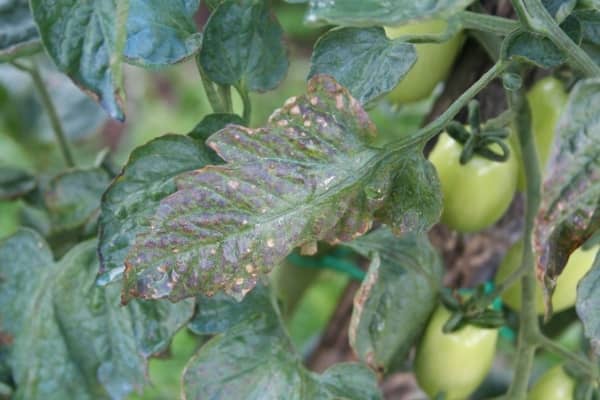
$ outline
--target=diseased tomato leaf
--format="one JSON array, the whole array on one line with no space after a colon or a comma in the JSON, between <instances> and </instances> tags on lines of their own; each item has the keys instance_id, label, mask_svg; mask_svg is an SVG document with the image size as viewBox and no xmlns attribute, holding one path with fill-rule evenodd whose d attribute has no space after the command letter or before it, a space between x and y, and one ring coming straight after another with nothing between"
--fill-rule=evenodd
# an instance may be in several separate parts
<instances>
[{"instance_id":1,"label":"diseased tomato leaf","mask_svg":"<svg viewBox=\"0 0 600 400\"><path fill-rule=\"evenodd\" d=\"M149 228L139 234L127 257L123 295L124 302L134 297L180 299L201 294L210 295L222 290L239 299L255 285L259 276L267 273L296 247L322 239L331 243L350 240L366 232L372 224L373 214L384 202L385 195L373 200L369 199L362 189L379 165L378 151L367 146L365 140L375 134L375 128L360 104L329 76L317 76L310 80L307 95L288 100L284 106L273 114L264 128L254 129L231 125L213 135L207 142L228 164L211 166L180 176L177 181L178 191L161 202Z\"/></svg>"},{"instance_id":2,"label":"diseased tomato leaf","mask_svg":"<svg viewBox=\"0 0 600 400\"><path fill-rule=\"evenodd\" d=\"M536 221L534 240L537 256L538 277L544 284L548 291L552 291L557 277L562 272L570 254L580 246L600 228L600 114L597 109L600 102L600 79L590 79L579 82L571 92L567 106L563 112L557 128L553 151L550 161L546 168L542 194L542 203Z\"/></svg>"},{"instance_id":3,"label":"diseased tomato leaf","mask_svg":"<svg viewBox=\"0 0 600 400\"><path fill-rule=\"evenodd\" d=\"M600 252L598 252L591 270L582 278L577 287L577 291L576 310L579 317L583 324L586 337L590 340L593 348L596 354L600 354L600 315L598 311L600 308Z\"/></svg>"},{"instance_id":4,"label":"diseased tomato leaf","mask_svg":"<svg viewBox=\"0 0 600 400\"><path fill-rule=\"evenodd\" d=\"M355 297L353 313L349 331L350 344L359 358L377 371L384 372L399 365L405 358L408 352L425 327L429 317L437 305L437 295L443 274L443 268L440 258L425 235L410 233L399 238L393 235L388 227L384 227L347 244L364 256L372 258L368 273Z\"/></svg>"},{"instance_id":5,"label":"diseased tomato leaf","mask_svg":"<svg viewBox=\"0 0 600 400\"><path fill-rule=\"evenodd\" d=\"M316 44L312 56L309 78L318 74L328 74L333 76L339 83L348 88L353 96L364 105L391 91L408 72L416 61L417 55L413 44L388 39L383 28L379 27L373 28L344 28L331 30L321 37Z\"/></svg>"},{"instance_id":6,"label":"diseased tomato leaf","mask_svg":"<svg viewBox=\"0 0 600 400\"><path fill-rule=\"evenodd\" d=\"M200 294L212 295L221 290L240 300L256 283L259 276L268 272L296 247L309 246L319 239L333 244L350 240L366 232L371 227L375 213L385 205L390 193L407 182L392 180L406 172L395 174L393 166L399 166L401 159L413 160L414 147L383 160L379 150L368 146L369 138L375 134L375 127L357 101L329 76L319 75L309 80L308 94L288 100L283 107L273 114L264 128L251 129L231 124L211 137L207 142L228 164L208 167L181 175L177 180L178 191L161 202L149 226L139 233L127 257L123 293L124 303L133 297L150 298L168 298L174 301ZM428 215L430 211L415 213L410 202L408 209L411 214ZM419 193L413 186L418 180L408 184L409 192ZM397 211L384 213L402 220ZM414 223L417 228L427 223Z\"/></svg>"},{"instance_id":7,"label":"diseased tomato leaf","mask_svg":"<svg viewBox=\"0 0 600 400\"><path fill-rule=\"evenodd\" d=\"M75 0L31 0L31 9L41 35L41 39L48 53L58 68L67 75L79 86L99 102L112 118L123 120L124 116L122 109L123 96L121 63L123 46L125 42L126 2L120 3L116 0L79 1Z\"/></svg>"},{"instance_id":8,"label":"diseased tomato leaf","mask_svg":"<svg viewBox=\"0 0 600 400\"><path fill-rule=\"evenodd\" d=\"M0 5L0 62L6 62L24 56L33 54L41 50L42 48L38 32L29 9L29 4L27 0L11 0Z\"/></svg>"},{"instance_id":9,"label":"diseased tomato leaf","mask_svg":"<svg viewBox=\"0 0 600 400\"><path fill-rule=\"evenodd\" d=\"M309 9L306 20L312 23L324 23L347 26L362 26L360 27L391 25L400 25L415 20L447 17L466 8L474 0L438 0L424 1L402 0L363 0L359 1L309 0Z\"/></svg>"},{"instance_id":10,"label":"diseased tomato leaf","mask_svg":"<svg viewBox=\"0 0 600 400\"><path fill-rule=\"evenodd\" d=\"M93 219L97 218L100 205L100 197L109 185L110 179L106 171L99 168L71 170L59 175L51 180L48 189L44 194L46 206L48 210L52 225L52 229L56 232L68 230L80 227L88 223Z\"/></svg>"},{"instance_id":11,"label":"diseased tomato leaf","mask_svg":"<svg viewBox=\"0 0 600 400\"><path fill-rule=\"evenodd\" d=\"M166 348L172 336L192 315L193 303L188 301L180 303L136 301L125 307L119 306L119 287L114 285L104 288L95 286L97 266L96 241L83 242L72 249L59 261L54 263L52 253L42 237L34 231L23 229L0 243L0 328L10 338L7 361L17 388L15 399L123 399L127 394L145 383L146 360L149 356Z\"/></svg>"},{"instance_id":12,"label":"diseased tomato leaf","mask_svg":"<svg viewBox=\"0 0 600 400\"><path fill-rule=\"evenodd\" d=\"M200 0L167 1L156 0L129 0L129 11L127 21L127 37L124 49L124 54L128 62L145 66L163 66L177 63L194 54L200 48L202 35L197 31L193 17L200 3Z\"/></svg>"},{"instance_id":13,"label":"diseased tomato leaf","mask_svg":"<svg viewBox=\"0 0 600 400\"><path fill-rule=\"evenodd\" d=\"M230 312L240 316L240 322L232 326L203 345L186 366L182 379L183 397L189 400L199 399L227 400L237 398L249 400L269 400L273 399L308 400L318 399L323 400L345 399L352 400L373 400L381 398L374 373L364 366L356 363L345 363L335 365L320 375L308 371L302 364L300 357L294 352L292 344L283 327L267 291L262 287L258 287L240 303L230 303Z\"/></svg>"},{"instance_id":14,"label":"diseased tomato leaf","mask_svg":"<svg viewBox=\"0 0 600 400\"><path fill-rule=\"evenodd\" d=\"M221 3L212 14L203 31L203 41L199 56L200 64L210 79L220 84L242 87L246 90L262 92L274 89L284 78L288 68L288 61L286 51L283 45L283 32L276 19L269 9L269 2L252 0L229 0Z\"/></svg>"},{"instance_id":15,"label":"diseased tomato leaf","mask_svg":"<svg viewBox=\"0 0 600 400\"><path fill-rule=\"evenodd\" d=\"M116 178L102 197L99 225L100 229L99 239L100 273L99 283L105 284L120 278L124 269L125 259L137 233L142 231L150 225L150 220L161 200L176 191L174 177L183 172L200 168L210 163L210 150L200 142L183 135L168 134L153 140L137 148L132 152L128 161L120 175Z\"/></svg>"}]
</instances>

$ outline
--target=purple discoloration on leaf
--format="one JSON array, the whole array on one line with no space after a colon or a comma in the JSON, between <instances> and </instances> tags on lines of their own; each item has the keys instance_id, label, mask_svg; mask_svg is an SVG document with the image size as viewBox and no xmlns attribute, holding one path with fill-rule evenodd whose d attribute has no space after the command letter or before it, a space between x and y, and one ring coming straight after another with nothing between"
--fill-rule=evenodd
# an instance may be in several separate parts
<instances>
[{"instance_id":1,"label":"purple discoloration on leaf","mask_svg":"<svg viewBox=\"0 0 600 400\"><path fill-rule=\"evenodd\" d=\"M543 185L543 200L537 218L534 242L538 257L537 264L538 277L545 285L549 293L552 291L557 277L562 271L570 254L600 228L600 115L598 111L600 106L600 79L594 79L580 82L571 93L568 105L557 128L557 135L551 160L547 168Z\"/></svg>"},{"instance_id":2,"label":"purple discoloration on leaf","mask_svg":"<svg viewBox=\"0 0 600 400\"><path fill-rule=\"evenodd\" d=\"M309 83L308 94L290 99L272 115L265 128L253 129L231 125L213 135L207 142L228 163L182 174L177 181L178 191L161 201L149 229L139 234L127 258L123 294L124 303L134 297L149 298L168 298L174 301L201 293L208 296L222 290L239 299L255 286L260 275L267 273L296 247L318 240L331 242L348 241L368 231L372 224L375 209L362 189L379 165L378 152L366 146L367 137L375 135L375 127L358 102L329 76L315 76Z\"/></svg>"}]
</instances>

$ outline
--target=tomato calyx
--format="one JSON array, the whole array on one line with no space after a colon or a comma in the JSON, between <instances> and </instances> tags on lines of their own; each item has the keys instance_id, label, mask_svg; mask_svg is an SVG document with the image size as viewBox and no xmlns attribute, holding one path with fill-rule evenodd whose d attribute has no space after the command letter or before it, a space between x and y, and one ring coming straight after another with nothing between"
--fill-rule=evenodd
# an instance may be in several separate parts
<instances>
[{"instance_id":1,"label":"tomato calyx","mask_svg":"<svg viewBox=\"0 0 600 400\"><path fill-rule=\"evenodd\" d=\"M503 141L509 137L508 129L501 127L484 126L481 122L479 101L474 100L469 103L468 110L468 128L453 120L447 127L446 131L452 138L463 145L463 151L461 152L459 161L461 165L467 164L476 154L487 159L498 162L503 162L509 159L510 153L509 146Z\"/></svg>"},{"instance_id":2,"label":"tomato calyx","mask_svg":"<svg viewBox=\"0 0 600 400\"><path fill-rule=\"evenodd\" d=\"M458 291L447 288L442 289L440 296L443 305L451 312L451 316L445 323L442 329L444 333L451 333L457 331L467 324L469 324L483 328L489 328L494 329L503 326L506 322L501 307L494 306L490 308L489 303L488 291L482 284L473 290L463 290Z\"/></svg>"}]
</instances>

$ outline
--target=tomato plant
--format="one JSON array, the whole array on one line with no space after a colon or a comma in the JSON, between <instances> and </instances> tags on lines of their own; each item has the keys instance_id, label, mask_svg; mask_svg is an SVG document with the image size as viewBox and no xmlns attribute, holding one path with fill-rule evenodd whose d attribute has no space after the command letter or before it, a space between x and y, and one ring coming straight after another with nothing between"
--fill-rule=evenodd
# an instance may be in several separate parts
<instances>
[{"instance_id":1,"label":"tomato plant","mask_svg":"<svg viewBox=\"0 0 600 400\"><path fill-rule=\"evenodd\" d=\"M502 162L497 162L476 156L465 165L461 165L459 160L463 147L447 134L443 133L439 138L438 142L429 157L439 176L444 202L442 221L450 227L462 232L472 232L480 230L493 224L505 213L512 200L516 188L517 180L518 164L514 157L510 157L508 161Z\"/></svg>"},{"instance_id":2,"label":"tomato plant","mask_svg":"<svg viewBox=\"0 0 600 400\"><path fill-rule=\"evenodd\" d=\"M579 248L572 253L569 258L564 271L557 279L556 286L552 296L552 305L555 312L561 311L574 306L576 301L576 291L577 285L582 278L592 267L596 255L600 247L596 246L589 249ZM501 282L508 277L509 274L518 269L522 259L523 243L517 241L507 252L496 274L496 278L497 282ZM521 288L518 283L505 291L502 296L502 300L510 307L517 310L521 309ZM544 314L544 302L542 289L540 283L536 287L536 309L539 314Z\"/></svg>"},{"instance_id":3,"label":"tomato plant","mask_svg":"<svg viewBox=\"0 0 600 400\"><path fill-rule=\"evenodd\" d=\"M450 72L453 64L464 41L464 36L462 32L458 32L448 39L441 43L425 43L416 45L417 61L405 77L393 90L388 96L392 102L402 104L424 99L429 96L437 85L445 80ZM442 35L448 28L447 21L434 19L396 26L386 26L385 30L388 37L394 39L404 36L431 35Z\"/></svg>"},{"instance_id":4,"label":"tomato plant","mask_svg":"<svg viewBox=\"0 0 600 400\"><path fill-rule=\"evenodd\" d=\"M533 400L569 400L574 399L575 383L573 379L567 375L562 365L557 365L544 373L535 383L529 393L528 399Z\"/></svg>"},{"instance_id":5,"label":"tomato plant","mask_svg":"<svg viewBox=\"0 0 600 400\"><path fill-rule=\"evenodd\" d=\"M487 329L469 325L451 333L443 333L443 326L452 314L441 305L434 313L430 320L417 350L415 365L416 376L420 386L432 398L441 393L445 394L445 398L451 400L466 399L479 386L487 374L492 364L494 357L498 335L498 329Z\"/></svg>"},{"instance_id":6,"label":"tomato plant","mask_svg":"<svg viewBox=\"0 0 600 400\"><path fill-rule=\"evenodd\" d=\"M600 218L600 113L600 7L598 1L369 0L361 1L232 0L142 1L8 0L0 4L0 399L36 400L228 399L371 400L396 397L389 390L399 373L414 374L408 397L421 396L417 382L432 397L526 399L532 374L556 362L569 367L579 392L598 399L600 324ZM574 311L540 317L540 290L553 291L554 312L574 305ZM581 326L582 336L566 347L556 337L563 326ZM565 376L553 371L539 382L557 384ZM506 249L518 237L524 238L516 249ZM501 297L513 310L497 305ZM518 179L523 191L514 197Z\"/></svg>"}]
</instances>

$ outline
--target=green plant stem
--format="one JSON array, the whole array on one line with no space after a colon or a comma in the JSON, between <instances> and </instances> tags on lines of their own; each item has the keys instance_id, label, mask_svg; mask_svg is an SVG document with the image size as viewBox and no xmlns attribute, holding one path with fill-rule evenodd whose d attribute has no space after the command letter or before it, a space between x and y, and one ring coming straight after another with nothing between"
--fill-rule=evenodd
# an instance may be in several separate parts
<instances>
[{"instance_id":1,"label":"green plant stem","mask_svg":"<svg viewBox=\"0 0 600 400\"><path fill-rule=\"evenodd\" d=\"M536 147L531 128L531 115L528 103L522 90L506 91L510 107L514 114L514 125L518 135L527 186L526 197L524 239L522 261L520 267L522 290L522 302L516 364L512 382L507 393L507 398L516 400L525 399L535 352L537 345L537 339L540 335L536 309L536 293L535 268L532 238L535 218L539 208L541 195L540 191L541 177L537 160Z\"/></svg>"},{"instance_id":2,"label":"green plant stem","mask_svg":"<svg viewBox=\"0 0 600 400\"><path fill-rule=\"evenodd\" d=\"M35 65L28 66L18 61L13 61L12 64L17 68L25 72L29 73L36 88L40 95L42 103L48 115L55 137L65 162L68 167L75 167L75 162L59 117L57 111L37 66Z\"/></svg>"},{"instance_id":3,"label":"green plant stem","mask_svg":"<svg viewBox=\"0 0 600 400\"><path fill-rule=\"evenodd\" d=\"M547 37L562 51L568 56L568 63L575 68L579 70L589 77L595 77L600 76L600 68L589 56L585 51L574 42L571 39L560 27L554 19L548 12L540 0L512 0L512 4L523 23L527 25L530 29Z\"/></svg>"},{"instance_id":4,"label":"green plant stem","mask_svg":"<svg viewBox=\"0 0 600 400\"><path fill-rule=\"evenodd\" d=\"M551 339L541 334L539 334L536 340L540 347L542 347L548 351L555 354L572 363L582 372L587 374L591 377L597 379L599 375L598 366L594 363L579 355L574 353Z\"/></svg>"},{"instance_id":5,"label":"green plant stem","mask_svg":"<svg viewBox=\"0 0 600 400\"><path fill-rule=\"evenodd\" d=\"M229 85L218 85L219 93L221 97L225 109L224 111L228 113L232 113L233 111L232 99L231 94L231 90Z\"/></svg>"},{"instance_id":6,"label":"green plant stem","mask_svg":"<svg viewBox=\"0 0 600 400\"><path fill-rule=\"evenodd\" d=\"M437 118L408 138L399 140L391 143L383 155L386 157L394 153L403 151L407 148L418 144L422 144L433 138L437 134L444 129L447 124L452 121L462 108L467 106L470 101L482 90L489 85L492 81L500 76L505 71L509 64L503 61L499 61L483 75L455 101Z\"/></svg>"},{"instance_id":7,"label":"green plant stem","mask_svg":"<svg viewBox=\"0 0 600 400\"><path fill-rule=\"evenodd\" d=\"M243 119L248 125L250 122L251 113L252 109L251 106L251 102L248 91L247 90L244 85L238 85L240 86L235 86L235 87L239 94L242 100L243 104Z\"/></svg>"},{"instance_id":8,"label":"green plant stem","mask_svg":"<svg viewBox=\"0 0 600 400\"><path fill-rule=\"evenodd\" d=\"M491 33L502 36L505 36L509 34L520 27L519 22L511 19L470 11L463 11L458 14L458 17L463 28Z\"/></svg>"},{"instance_id":9,"label":"green plant stem","mask_svg":"<svg viewBox=\"0 0 600 400\"><path fill-rule=\"evenodd\" d=\"M204 71L199 61L199 57L196 57L196 61L197 69L201 78L204 89L212 109L213 109L213 112L218 113L226 112L225 110L226 106L222 103L222 99L216 89L212 81L208 77Z\"/></svg>"}]
</instances>

